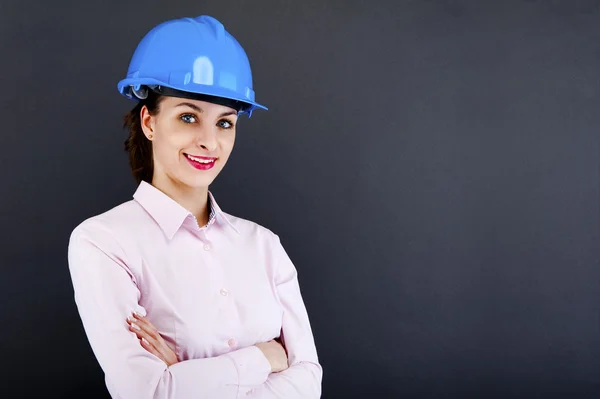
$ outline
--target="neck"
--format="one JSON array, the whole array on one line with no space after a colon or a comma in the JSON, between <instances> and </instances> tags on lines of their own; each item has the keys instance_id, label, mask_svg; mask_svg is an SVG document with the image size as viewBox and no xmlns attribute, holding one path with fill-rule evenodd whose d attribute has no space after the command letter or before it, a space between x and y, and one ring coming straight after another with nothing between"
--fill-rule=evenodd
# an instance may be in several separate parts
<instances>
[{"instance_id":1,"label":"neck","mask_svg":"<svg viewBox=\"0 0 600 399\"><path fill-rule=\"evenodd\" d=\"M199 227L207 225L209 218L208 187L193 188L174 181L170 179L158 179L155 175L152 181L152 185L170 197L191 213L197 220Z\"/></svg>"}]
</instances>

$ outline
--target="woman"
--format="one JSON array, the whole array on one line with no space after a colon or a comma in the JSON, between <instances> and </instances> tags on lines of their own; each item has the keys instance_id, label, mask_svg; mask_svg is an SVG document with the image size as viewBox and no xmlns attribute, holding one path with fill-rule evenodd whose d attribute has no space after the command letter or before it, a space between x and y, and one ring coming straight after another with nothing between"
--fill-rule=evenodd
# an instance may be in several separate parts
<instances>
[{"instance_id":1,"label":"woman","mask_svg":"<svg viewBox=\"0 0 600 399\"><path fill-rule=\"evenodd\" d=\"M250 67L244 50L216 19L206 16L168 21L155 27L142 39L131 60L127 78L118 83L119 93L139 103L126 117L125 124L130 132L126 145L133 173L139 185L133 199L83 222L73 230L69 244L69 265L78 309L91 346L105 374L108 390L114 398L320 398L322 375L307 314L300 293L296 271L275 234L257 224L229 215L220 209L208 188L225 165L233 147L238 116L265 107L255 102Z\"/></svg>"}]
</instances>

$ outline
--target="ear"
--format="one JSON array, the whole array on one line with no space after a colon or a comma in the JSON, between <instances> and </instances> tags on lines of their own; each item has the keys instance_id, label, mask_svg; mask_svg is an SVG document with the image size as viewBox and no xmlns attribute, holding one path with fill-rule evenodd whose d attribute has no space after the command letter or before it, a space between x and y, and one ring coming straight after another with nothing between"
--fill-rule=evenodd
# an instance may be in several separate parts
<instances>
[{"instance_id":1,"label":"ear","mask_svg":"<svg viewBox=\"0 0 600 399\"><path fill-rule=\"evenodd\" d=\"M140 121L142 129L146 137L150 140L152 139L155 133L154 131L155 121L155 117L151 115L147 107L144 105L140 111Z\"/></svg>"}]
</instances>

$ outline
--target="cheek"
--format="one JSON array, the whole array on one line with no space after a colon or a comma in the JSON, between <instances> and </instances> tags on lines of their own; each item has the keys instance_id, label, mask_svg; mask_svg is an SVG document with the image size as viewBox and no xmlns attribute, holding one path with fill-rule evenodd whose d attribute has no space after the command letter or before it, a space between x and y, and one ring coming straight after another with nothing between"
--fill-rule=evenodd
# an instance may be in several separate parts
<instances>
[{"instance_id":1,"label":"cheek","mask_svg":"<svg viewBox=\"0 0 600 399\"><path fill-rule=\"evenodd\" d=\"M165 137L158 140L154 143L154 149L155 157L164 164L168 164L174 162L178 156L180 146L179 148L178 142L171 137Z\"/></svg>"},{"instance_id":2,"label":"cheek","mask_svg":"<svg viewBox=\"0 0 600 399\"><path fill-rule=\"evenodd\" d=\"M223 154L221 155L226 155L228 156L231 152L233 148L235 141L235 131L231 132L229 132L220 136L220 138L219 142L221 150Z\"/></svg>"},{"instance_id":3,"label":"cheek","mask_svg":"<svg viewBox=\"0 0 600 399\"><path fill-rule=\"evenodd\" d=\"M160 134L157 134L157 138L154 143L155 151L162 159L173 161L177 159L180 156L183 149L189 147L191 141L193 141L193 134L190 134L184 131L171 129L166 131L166 134L164 129Z\"/></svg>"}]
</instances>

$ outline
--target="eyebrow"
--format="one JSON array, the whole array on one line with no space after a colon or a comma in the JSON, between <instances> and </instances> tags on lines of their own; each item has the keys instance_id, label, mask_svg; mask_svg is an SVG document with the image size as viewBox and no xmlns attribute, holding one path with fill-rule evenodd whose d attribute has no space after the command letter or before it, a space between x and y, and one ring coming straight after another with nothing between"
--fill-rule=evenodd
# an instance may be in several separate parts
<instances>
[{"instance_id":1,"label":"eyebrow","mask_svg":"<svg viewBox=\"0 0 600 399\"><path fill-rule=\"evenodd\" d=\"M178 107L186 106L193 109L199 113L204 113L203 109L192 103L186 102L182 102L175 106ZM237 115L237 112L233 110L229 111L226 111L220 114L219 117L222 117L230 115Z\"/></svg>"}]
</instances>

